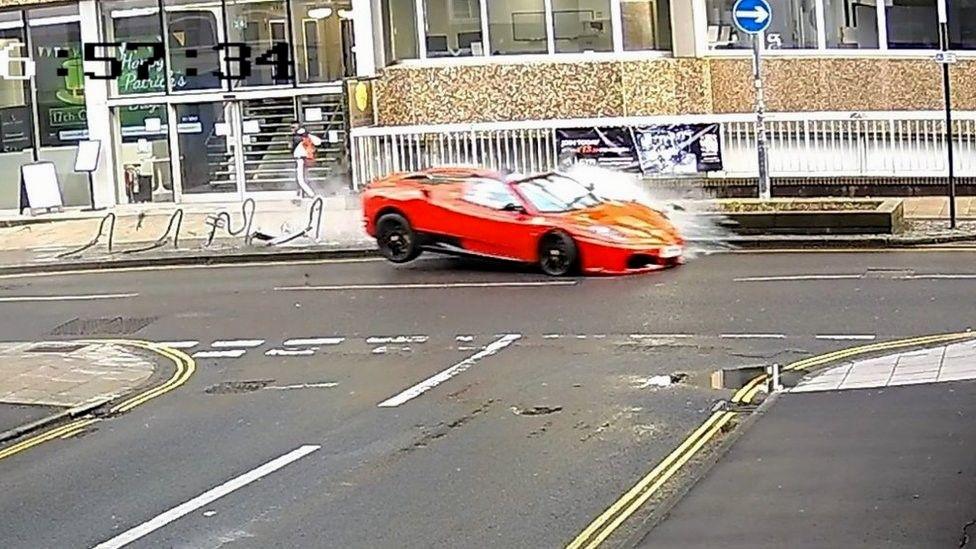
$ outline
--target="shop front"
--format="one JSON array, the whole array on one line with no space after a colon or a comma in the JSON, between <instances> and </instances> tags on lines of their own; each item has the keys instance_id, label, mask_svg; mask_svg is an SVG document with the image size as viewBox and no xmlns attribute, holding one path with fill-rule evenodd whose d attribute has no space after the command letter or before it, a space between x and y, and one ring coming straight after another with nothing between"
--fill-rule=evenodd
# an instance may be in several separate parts
<instances>
[{"instance_id":1,"label":"shop front","mask_svg":"<svg viewBox=\"0 0 976 549\"><path fill-rule=\"evenodd\" d=\"M0 79L0 170L13 174L25 163L47 160L55 162L66 206L89 204L88 175L72 172L79 140L101 140L102 154L95 176L95 198L99 205L156 202L228 201L296 196L298 190L293 149L294 130L300 126L323 139L309 176L313 189L331 190L348 180L348 130L343 80L372 72L372 46L356 54L357 35L366 32L365 43L372 45L368 3L357 12L349 0L82 0L45 6L0 10L0 45L33 64L35 74L18 79ZM10 177L0 182L0 210L16 209L20 182Z\"/></svg>"}]
</instances>

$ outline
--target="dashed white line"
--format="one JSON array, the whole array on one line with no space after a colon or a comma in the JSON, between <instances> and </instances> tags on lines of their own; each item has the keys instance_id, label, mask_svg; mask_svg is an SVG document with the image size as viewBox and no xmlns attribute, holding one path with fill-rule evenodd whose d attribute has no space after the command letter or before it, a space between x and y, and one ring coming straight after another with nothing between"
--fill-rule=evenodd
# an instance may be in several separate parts
<instances>
[{"instance_id":1,"label":"dashed white line","mask_svg":"<svg viewBox=\"0 0 976 549\"><path fill-rule=\"evenodd\" d=\"M49 302L72 301L85 301L102 300L125 299L139 296L139 293L117 293L113 294L97 294L75 295L26 296L14 296L0 297L0 302Z\"/></svg>"},{"instance_id":2,"label":"dashed white line","mask_svg":"<svg viewBox=\"0 0 976 549\"><path fill-rule=\"evenodd\" d=\"M842 341L849 340L858 340L869 341L877 339L875 335L864 334L860 335L852 334L848 335L838 334L834 335L830 334L821 334L815 336L816 339L825 340L838 340Z\"/></svg>"},{"instance_id":3,"label":"dashed white line","mask_svg":"<svg viewBox=\"0 0 976 549\"><path fill-rule=\"evenodd\" d=\"M177 349L187 349L192 348L198 345L200 341L190 340L185 341L175 341L159 342L158 345L170 348Z\"/></svg>"},{"instance_id":4,"label":"dashed white line","mask_svg":"<svg viewBox=\"0 0 976 549\"><path fill-rule=\"evenodd\" d=\"M474 336L470 335L457 335L455 339L459 342L470 342L474 340Z\"/></svg>"},{"instance_id":5,"label":"dashed white line","mask_svg":"<svg viewBox=\"0 0 976 549\"><path fill-rule=\"evenodd\" d=\"M239 358L248 352L244 349L234 349L232 350L210 351L200 351L193 354L193 358Z\"/></svg>"},{"instance_id":6,"label":"dashed white line","mask_svg":"<svg viewBox=\"0 0 976 549\"><path fill-rule=\"evenodd\" d=\"M489 357L510 346L521 338L521 334L506 334L489 344L482 350L435 375L419 383L380 403L378 407L397 407L417 397L467 370L485 358Z\"/></svg>"},{"instance_id":7,"label":"dashed white line","mask_svg":"<svg viewBox=\"0 0 976 549\"><path fill-rule=\"evenodd\" d=\"M545 334L541 337L543 337L543 339L558 339L562 337L562 335L560 334Z\"/></svg>"},{"instance_id":8,"label":"dashed white line","mask_svg":"<svg viewBox=\"0 0 976 549\"><path fill-rule=\"evenodd\" d=\"M229 494L254 482L320 449L319 445L306 445L298 448L240 476L228 481L121 534L96 546L94 549L119 549Z\"/></svg>"},{"instance_id":9,"label":"dashed white line","mask_svg":"<svg viewBox=\"0 0 976 549\"><path fill-rule=\"evenodd\" d=\"M239 340L221 340L215 341L210 345L215 348L250 348L257 347L263 344L265 340L261 339L243 339Z\"/></svg>"},{"instance_id":10,"label":"dashed white line","mask_svg":"<svg viewBox=\"0 0 976 549\"><path fill-rule=\"evenodd\" d=\"M425 335L403 335L399 336L379 336L369 337L365 340L367 344L409 344L407 343L419 344L426 343L429 339L429 337Z\"/></svg>"},{"instance_id":11,"label":"dashed white line","mask_svg":"<svg viewBox=\"0 0 976 549\"><path fill-rule=\"evenodd\" d=\"M555 280L551 281L498 282L433 283L378 284L327 285L321 286L293 286L275 287L274 291L339 291L362 290L428 289L452 289L475 288L512 288L550 286L570 286L577 285L578 281L570 280Z\"/></svg>"},{"instance_id":12,"label":"dashed white line","mask_svg":"<svg viewBox=\"0 0 976 549\"><path fill-rule=\"evenodd\" d=\"M761 282L784 281L806 281L829 280L846 280L859 279L863 278L863 274L825 274L821 275L798 275L776 276L763 276L735 278L734 282Z\"/></svg>"},{"instance_id":13,"label":"dashed white line","mask_svg":"<svg viewBox=\"0 0 976 549\"><path fill-rule=\"evenodd\" d=\"M294 350L284 349L279 349L271 349L265 352L265 356L311 356L315 354L315 349L298 349Z\"/></svg>"},{"instance_id":14,"label":"dashed white line","mask_svg":"<svg viewBox=\"0 0 976 549\"><path fill-rule=\"evenodd\" d=\"M635 333L628 336L633 339L686 339L694 337L692 334L649 334Z\"/></svg>"},{"instance_id":15,"label":"dashed white line","mask_svg":"<svg viewBox=\"0 0 976 549\"><path fill-rule=\"evenodd\" d=\"M328 346L339 345L345 341L345 337L325 337L321 338L309 338L289 339L283 342L283 346L292 346L296 347L305 346Z\"/></svg>"},{"instance_id":16,"label":"dashed white line","mask_svg":"<svg viewBox=\"0 0 976 549\"><path fill-rule=\"evenodd\" d=\"M741 334L733 333L731 334L720 334L720 338L729 339L785 339L787 335L783 334L755 333L756 334L745 333Z\"/></svg>"}]
</instances>

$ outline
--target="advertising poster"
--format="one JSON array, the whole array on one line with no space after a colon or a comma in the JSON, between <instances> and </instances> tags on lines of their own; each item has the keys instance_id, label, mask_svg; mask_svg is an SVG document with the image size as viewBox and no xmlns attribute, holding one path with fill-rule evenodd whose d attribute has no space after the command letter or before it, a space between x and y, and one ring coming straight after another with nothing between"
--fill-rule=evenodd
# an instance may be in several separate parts
<instances>
[{"instance_id":1,"label":"advertising poster","mask_svg":"<svg viewBox=\"0 0 976 549\"><path fill-rule=\"evenodd\" d=\"M561 158L571 158L574 162L590 164L615 170L642 174L648 176L690 175L723 170L719 129L719 124L678 124L620 128L557 129L557 145Z\"/></svg>"}]
</instances>

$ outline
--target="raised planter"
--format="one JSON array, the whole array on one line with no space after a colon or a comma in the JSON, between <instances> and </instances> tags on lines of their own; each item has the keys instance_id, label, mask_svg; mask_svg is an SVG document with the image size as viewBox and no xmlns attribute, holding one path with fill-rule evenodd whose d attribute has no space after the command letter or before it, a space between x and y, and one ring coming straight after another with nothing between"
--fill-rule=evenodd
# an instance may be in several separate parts
<instances>
[{"instance_id":1,"label":"raised planter","mask_svg":"<svg viewBox=\"0 0 976 549\"><path fill-rule=\"evenodd\" d=\"M903 201L899 199L777 199L768 200L754 199L732 199L716 201L716 213L734 222L733 230L737 233L746 235L763 234L893 234L901 232L904 227Z\"/></svg>"}]
</instances>

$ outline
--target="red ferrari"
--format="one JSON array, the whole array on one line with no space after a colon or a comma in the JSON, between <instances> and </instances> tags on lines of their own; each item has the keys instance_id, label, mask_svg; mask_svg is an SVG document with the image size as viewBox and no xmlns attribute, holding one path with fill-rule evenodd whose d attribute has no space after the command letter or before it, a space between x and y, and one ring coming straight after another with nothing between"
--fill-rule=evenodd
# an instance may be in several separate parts
<instances>
[{"instance_id":1,"label":"red ferrari","mask_svg":"<svg viewBox=\"0 0 976 549\"><path fill-rule=\"evenodd\" d=\"M594 274L623 274L665 268L683 263L683 239L663 214L640 203L600 199L578 181L556 172L529 176L511 176L484 169L458 167L454 168L436 168L414 173L397 173L370 183L363 193L363 209L367 233L376 238L381 254L392 262L403 263L415 259L425 250L449 254L481 256L537 264L548 275L560 276L578 272Z\"/></svg>"}]
</instances>

